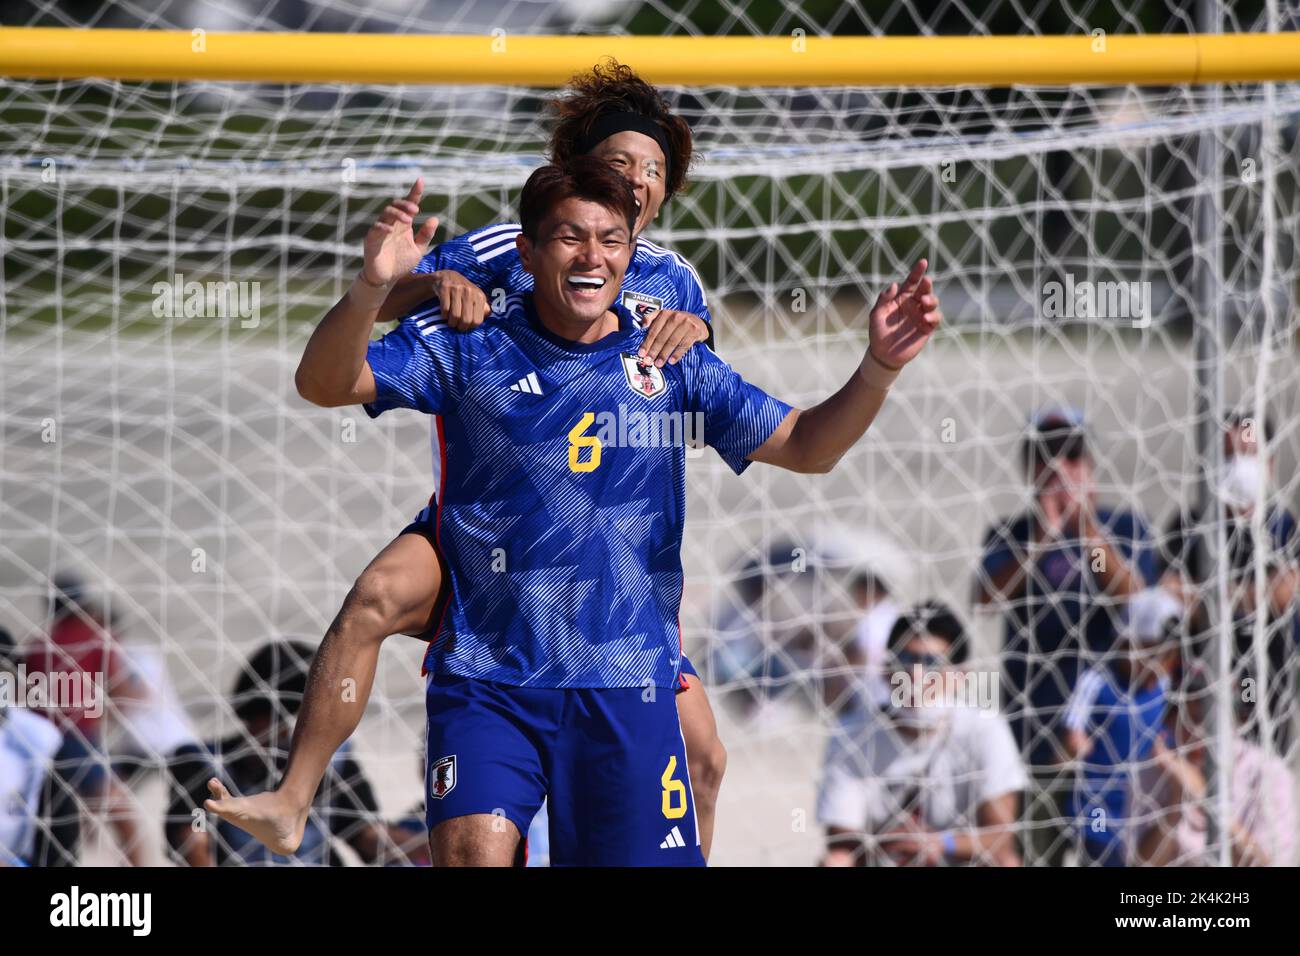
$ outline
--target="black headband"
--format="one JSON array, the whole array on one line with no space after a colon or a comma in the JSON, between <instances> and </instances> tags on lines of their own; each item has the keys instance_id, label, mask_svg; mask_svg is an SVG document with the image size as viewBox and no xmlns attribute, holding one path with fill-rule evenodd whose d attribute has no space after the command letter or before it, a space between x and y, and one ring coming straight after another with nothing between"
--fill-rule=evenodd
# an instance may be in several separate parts
<instances>
[{"instance_id":1,"label":"black headband","mask_svg":"<svg viewBox=\"0 0 1300 956\"><path fill-rule=\"evenodd\" d=\"M665 182L671 170L671 153L667 138L659 124L652 119L640 113L619 111L604 113L595 120L586 134L575 142L576 153L587 154L604 140L620 132L629 131L638 132L655 140L660 147L665 157Z\"/></svg>"}]
</instances>

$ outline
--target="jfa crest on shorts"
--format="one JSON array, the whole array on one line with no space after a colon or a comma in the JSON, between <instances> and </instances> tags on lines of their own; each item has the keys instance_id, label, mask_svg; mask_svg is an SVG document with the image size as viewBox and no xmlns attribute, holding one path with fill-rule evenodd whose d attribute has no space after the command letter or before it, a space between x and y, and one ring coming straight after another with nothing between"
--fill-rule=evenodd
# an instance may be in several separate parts
<instances>
[{"instance_id":1,"label":"jfa crest on shorts","mask_svg":"<svg viewBox=\"0 0 1300 956\"><path fill-rule=\"evenodd\" d=\"M435 799L443 799L456 787L456 758L454 754L438 759L432 763L430 769L430 780L429 795Z\"/></svg>"}]
</instances>

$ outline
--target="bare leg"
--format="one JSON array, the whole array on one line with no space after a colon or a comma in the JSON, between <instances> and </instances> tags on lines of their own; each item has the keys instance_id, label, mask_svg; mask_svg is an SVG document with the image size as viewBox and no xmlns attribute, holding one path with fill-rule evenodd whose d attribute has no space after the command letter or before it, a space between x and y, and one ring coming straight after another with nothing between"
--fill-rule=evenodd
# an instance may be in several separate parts
<instances>
[{"instance_id":1,"label":"bare leg","mask_svg":"<svg viewBox=\"0 0 1300 956\"><path fill-rule=\"evenodd\" d=\"M718 735L716 722L702 684L699 679L691 675L685 675L689 689L675 695L684 739L703 857L707 860L711 849L717 800L726 764L726 752Z\"/></svg>"},{"instance_id":2,"label":"bare leg","mask_svg":"<svg viewBox=\"0 0 1300 956\"><path fill-rule=\"evenodd\" d=\"M442 867L463 866L486 867L509 867L513 865L520 838L520 834L514 824L495 814L473 814L446 820L434 827L429 836L432 865Z\"/></svg>"},{"instance_id":3,"label":"bare leg","mask_svg":"<svg viewBox=\"0 0 1300 956\"><path fill-rule=\"evenodd\" d=\"M205 808L250 833L277 854L293 853L301 843L310 806L333 755L357 727L369 699L382 642L394 633L420 633L430 627L442 580L439 559L430 541L420 534L400 534L362 571L321 643L310 670L301 711L297 719L284 778L276 790L250 796L232 797L216 777L207 784L214 798L205 801Z\"/></svg>"}]
</instances>

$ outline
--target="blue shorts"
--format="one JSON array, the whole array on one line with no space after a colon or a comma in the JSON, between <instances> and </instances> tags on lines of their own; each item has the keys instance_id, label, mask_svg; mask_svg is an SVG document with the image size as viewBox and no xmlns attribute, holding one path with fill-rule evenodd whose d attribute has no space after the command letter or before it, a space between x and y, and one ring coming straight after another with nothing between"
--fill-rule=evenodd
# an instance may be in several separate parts
<instances>
[{"instance_id":1,"label":"blue shorts","mask_svg":"<svg viewBox=\"0 0 1300 956\"><path fill-rule=\"evenodd\" d=\"M463 677L430 674L427 693L426 822L431 830L445 820L472 814L496 814L509 820L523 837L548 794L551 866L703 866L704 862L698 842L692 793L674 694L659 691L647 702L643 688L542 688L518 687Z\"/></svg>"}]
</instances>

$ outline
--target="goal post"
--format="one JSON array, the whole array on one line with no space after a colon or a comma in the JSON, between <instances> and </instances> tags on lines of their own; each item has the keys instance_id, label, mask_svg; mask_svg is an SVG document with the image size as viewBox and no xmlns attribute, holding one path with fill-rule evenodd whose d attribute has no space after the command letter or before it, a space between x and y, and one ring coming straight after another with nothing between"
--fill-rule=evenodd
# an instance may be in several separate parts
<instances>
[{"instance_id":1,"label":"goal post","mask_svg":"<svg viewBox=\"0 0 1300 956\"><path fill-rule=\"evenodd\" d=\"M295 395L292 375L309 332L355 274L363 233L385 201L425 177L424 213L441 218L440 239L513 216L519 188L545 154L544 100L573 75L612 55L657 84L692 127L699 153L688 190L666 205L647 238L689 259L705 287L721 356L770 393L806 406L849 375L865 347L867 315L878 291L928 257L946 317L942 331L893 389L879 421L829 476L795 476L756 466L738 480L712 455L690 461L682 636L709 689L729 755L714 862L808 865L824 848L817 813L823 754L879 646L882 608L943 599L973 635L969 671L1002 686L1001 711L1020 729L1041 704L1033 689L1005 685L1009 605L975 603L987 534L1000 520L1034 508L1020 455L1032 413L1059 404L1082 413L1100 503L1141 517L1154 556L1180 510L1201 533L1208 573L1188 586L1213 612L1181 641L1202 656L1209 685L1169 701L1209 750L1206 860L1227 861L1242 740L1296 779L1296 615L1272 588L1290 557L1269 516L1300 510L1300 249L1300 33L1281 32L1271 3L1250 23L1217 6L1227 32L1205 33L1178 19L1153 24L1131 3L1114 26L1026 22L1016 36L1002 7L953 36L845 36L816 2L789 0L771 29L698 1L663 23L654 4L614 5L599 24L572 13L573 36L537 21L495 29L430 13L374 24L336 0L308 0L316 19L196 26L170 5L155 28L0 26L0 624L25 641L44 631L50 578L72 568L91 583L123 639L174 692L180 715L202 739L241 733L230 689L245 658L270 637L318 641L360 569L421 508L431 492L428 425L419 415L369 422L354 409L313 409ZM423 712L417 641L390 639L355 748L389 821L418 801ZM1078 848L1096 809L1052 802L1076 785L1077 764L1035 765L1019 823L1031 862L1088 861ZM1020 635L1042 683L1073 691L1078 668L1109 660L1077 630L1047 650L1027 624ZM1249 487L1229 486L1222 426L1235 412L1255 427L1272 466ZM111 703L108 743L159 767L173 742ZM162 855L156 778L131 791L152 859ZM108 830L86 832L91 859L121 862ZM837 4L880 33L892 27L874 3ZM1099 592L1086 614L1120 622L1123 601ZM78 794L76 813L104 823L104 813ZM1255 503L1241 521L1228 509L1232 493ZM1021 760L1033 764L1038 740L1018 737ZM1063 707L1042 721L1048 733L1063 734ZM1122 767L1132 788L1151 758ZM1255 697L1239 729L1244 680ZM1041 613L1068 612L1048 591Z\"/></svg>"},{"instance_id":2,"label":"goal post","mask_svg":"<svg viewBox=\"0 0 1300 956\"><path fill-rule=\"evenodd\" d=\"M559 86L604 56L634 66L649 81L666 85L793 86L948 86L1181 84L1300 80L1300 35L1275 33L1106 36L1103 31L1075 36L808 37L802 30L789 37L509 36L504 30L485 35L404 35L289 33L219 33L149 30L81 30L0 27L0 71L14 77L69 78L97 77L139 81L228 80L296 83L327 82Z\"/></svg>"}]
</instances>

